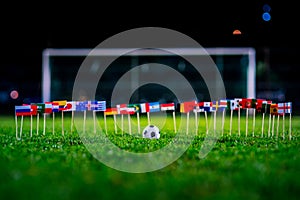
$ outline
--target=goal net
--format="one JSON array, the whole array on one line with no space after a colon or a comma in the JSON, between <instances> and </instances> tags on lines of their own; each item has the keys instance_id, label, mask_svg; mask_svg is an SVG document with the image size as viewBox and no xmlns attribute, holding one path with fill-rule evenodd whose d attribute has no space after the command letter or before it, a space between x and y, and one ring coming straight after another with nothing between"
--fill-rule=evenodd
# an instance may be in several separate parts
<instances>
[{"instance_id":1,"label":"goal net","mask_svg":"<svg viewBox=\"0 0 300 200\"><path fill-rule=\"evenodd\" d=\"M203 80L199 76L195 76L195 70L191 64L181 57L177 55L173 55L162 51L145 50L141 51L137 54L123 55L114 61L105 71L99 82L99 88L102 88L100 92L96 94L95 98L101 100L108 100L111 96L111 92L118 81L124 73L137 66L149 63L160 63L172 67L184 76L191 84L199 101L209 99L206 86ZM73 85L78 71L84 59L88 56L92 49L45 49L43 52L42 77L42 99L44 102L59 99L63 99L72 100L72 95ZM226 91L227 98L244 97L256 98L256 82L255 78L256 70L256 64L255 49L251 48L205 48L206 51L214 61L223 79ZM132 101L176 101L174 95L165 87L154 84L140 87L132 96ZM118 55L120 49L97 49L97 55L93 54L94 57L91 65L96 69L102 66L101 60L103 56L114 56ZM139 73L147 73L147 65L144 65L137 74L131 78L128 87L138 84ZM186 56L202 56L197 49L187 48L180 51ZM157 95L153 95L154 89Z\"/></svg>"}]
</instances>

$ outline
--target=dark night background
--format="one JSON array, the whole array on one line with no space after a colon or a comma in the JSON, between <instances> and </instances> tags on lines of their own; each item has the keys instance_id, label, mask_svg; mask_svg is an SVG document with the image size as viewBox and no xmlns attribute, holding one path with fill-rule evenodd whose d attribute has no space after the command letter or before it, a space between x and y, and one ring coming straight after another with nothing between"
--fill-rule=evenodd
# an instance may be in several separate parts
<instances>
[{"instance_id":1,"label":"dark night background","mask_svg":"<svg viewBox=\"0 0 300 200\"><path fill-rule=\"evenodd\" d=\"M300 71L298 57L299 51L299 12L296 5L296 1L281 1L277 3L269 1L226 1L222 3L215 1L199 1L195 3L173 1L166 3L150 1L142 1L134 3L125 2L121 3L117 2L105 3L100 1L96 4L87 2L83 3L55 3L45 2L41 5L13 2L9 5L1 5L1 35L0 40L1 44L0 77L0 99L1 113L14 113L13 106L20 103L26 98L41 98L41 81L42 51L46 48L93 48L109 37L116 34L129 29L149 26L170 28L181 32L196 40L204 47L255 47L257 54L257 63L268 63L268 71L257 74L257 92L267 90L284 90L285 101L292 101L297 109L297 102L300 98L299 91L300 87L298 75ZM271 20L267 22L262 19L263 9L263 4L269 4L271 8ZM13 101L9 96L9 92L15 89L19 91L19 98ZM243 35L232 35L234 29L240 29ZM273 76L280 77L281 86Z\"/></svg>"}]
</instances>

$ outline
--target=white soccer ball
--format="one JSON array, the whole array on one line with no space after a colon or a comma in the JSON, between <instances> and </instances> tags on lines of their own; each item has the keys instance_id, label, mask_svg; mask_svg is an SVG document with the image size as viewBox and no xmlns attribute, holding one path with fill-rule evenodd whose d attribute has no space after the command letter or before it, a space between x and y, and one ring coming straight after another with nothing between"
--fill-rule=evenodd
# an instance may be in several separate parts
<instances>
[{"instance_id":1,"label":"white soccer ball","mask_svg":"<svg viewBox=\"0 0 300 200\"><path fill-rule=\"evenodd\" d=\"M153 125L148 125L143 131L143 138L155 139L159 139L160 137L160 132L158 127Z\"/></svg>"}]
</instances>

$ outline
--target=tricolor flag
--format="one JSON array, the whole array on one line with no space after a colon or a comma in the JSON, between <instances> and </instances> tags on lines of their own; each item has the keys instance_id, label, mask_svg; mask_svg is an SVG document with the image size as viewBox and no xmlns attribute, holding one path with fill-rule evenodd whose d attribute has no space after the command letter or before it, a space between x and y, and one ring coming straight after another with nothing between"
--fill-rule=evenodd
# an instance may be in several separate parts
<instances>
[{"instance_id":1,"label":"tricolor flag","mask_svg":"<svg viewBox=\"0 0 300 200\"><path fill-rule=\"evenodd\" d=\"M104 112L105 115L114 115L118 114L117 108L106 108L106 110Z\"/></svg>"},{"instance_id":2,"label":"tricolor flag","mask_svg":"<svg viewBox=\"0 0 300 200\"><path fill-rule=\"evenodd\" d=\"M94 111L105 111L106 109L106 101L91 101L91 110Z\"/></svg>"},{"instance_id":3,"label":"tricolor flag","mask_svg":"<svg viewBox=\"0 0 300 200\"><path fill-rule=\"evenodd\" d=\"M150 102L149 105L149 112L159 112L160 110L160 106L159 102Z\"/></svg>"},{"instance_id":4,"label":"tricolor flag","mask_svg":"<svg viewBox=\"0 0 300 200\"><path fill-rule=\"evenodd\" d=\"M292 102L286 102L285 105L285 113L291 114L292 112Z\"/></svg>"},{"instance_id":5,"label":"tricolor flag","mask_svg":"<svg viewBox=\"0 0 300 200\"><path fill-rule=\"evenodd\" d=\"M193 111L193 110L197 104L197 102L195 101L192 101L188 102L184 102L180 104L180 112L183 113L187 113L191 111Z\"/></svg>"},{"instance_id":6,"label":"tricolor flag","mask_svg":"<svg viewBox=\"0 0 300 200\"><path fill-rule=\"evenodd\" d=\"M59 112L59 103L55 102L51 102L52 104L52 112Z\"/></svg>"},{"instance_id":7,"label":"tricolor flag","mask_svg":"<svg viewBox=\"0 0 300 200\"><path fill-rule=\"evenodd\" d=\"M117 113L120 114L131 114L129 115L134 114L136 113L136 105L134 104L129 105L125 104L120 104L116 106L117 108Z\"/></svg>"},{"instance_id":8,"label":"tricolor flag","mask_svg":"<svg viewBox=\"0 0 300 200\"><path fill-rule=\"evenodd\" d=\"M59 107L59 111L62 111L66 109L65 107L67 103L67 101L65 100L62 100L58 101L53 101L54 103L58 103Z\"/></svg>"},{"instance_id":9,"label":"tricolor flag","mask_svg":"<svg viewBox=\"0 0 300 200\"><path fill-rule=\"evenodd\" d=\"M272 101L265 100L267 101L263 101L262 104L262 112L268 114L266 113L270 113L270 107L272 103Z\"/></svg>"},{"instance_id":10,"label":"tricolor flag","mask_svg":"<svg viewBox=\"0 0 300 200\"><path fill-rule=\"evenodd\" d=\"M37 113L37 106L35 105L23 105L21 106L15 106L15 115L18 116L25 116L36 115Z\"/></svg>"},{"instance_id":11,"label":"tricolor flag","mask_svg":"<svg viewBox=\"0 0 300 200\"><path fill-rule=\"evenodd\" d=\"M173 103L166 103L164 104L160 104L160 107L161 111L175 110L175 104Z\"/></svg>"}]
</instances>

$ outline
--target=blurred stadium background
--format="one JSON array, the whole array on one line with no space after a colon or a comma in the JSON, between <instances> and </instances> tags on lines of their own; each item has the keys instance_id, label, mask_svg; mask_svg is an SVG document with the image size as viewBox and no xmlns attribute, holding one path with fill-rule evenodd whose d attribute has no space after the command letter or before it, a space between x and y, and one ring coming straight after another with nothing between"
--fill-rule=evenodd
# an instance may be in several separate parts
<instances>
[{"instance_id":1,"label":"blurred stadium background","mask_svg":"<svg viewBox=\"0 0 300 200\"><path fill-rule=\"evenodd\" d=\"M42 55L44 50L50 48L58 49L63 48L93 48L107 38L118 33L132 28L152 26L169 28L182 32L199 42L204 48L227 47L239 47L254 48L256 53L256 73L255 92L257 98L266 98L277 102L292 101L294 108L293 112L297 114L300 106L300 82L298 76L300 72L299 63L299 30L296 30L296 9L292 2L276 3L268 1L229 3L203 2L199 5L176 5L169 3L163 5L155 3L148 4L138 8L128 4L124 5L116 5L102 4L98 6L87 3L73 6L52 4L46 7L34 5L35 9L30 5L20 5L20 10L11 4L6 7L14 18L7 19L6 15L1 13L1 23L2 29L1 34L0 87L0 104L1 114L14 114L14 105L25 103L42 101ZM241 71L236 71L239 65L243 65L243 56L227 62L224 66L227 81L232 81L239 85L246 78ZM68 70L72 63L68 62L61 72L61 80L63 80L63 73L74 74L76 70ZM246 93L235 88L225 91L232 95L242 96ZM124 10L117 13L113 6L124 6ZM56 60L57 64L63 68L63 61ZM76 65L80 62L80 58L72 60ZM233 34L234 30L240 30L242 34ZM67 84L71 86L70 80Z\"/></svg>"}]
</instances>

